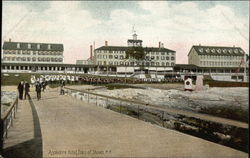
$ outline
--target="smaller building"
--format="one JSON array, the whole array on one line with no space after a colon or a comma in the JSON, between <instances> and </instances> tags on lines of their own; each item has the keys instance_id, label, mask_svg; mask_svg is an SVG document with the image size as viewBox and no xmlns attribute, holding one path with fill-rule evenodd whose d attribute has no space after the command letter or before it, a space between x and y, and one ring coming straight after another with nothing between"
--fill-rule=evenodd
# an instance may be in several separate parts
<instances>
[{"instance_id":1,"label":"smaller building","mask_svg":"<svg viewBox=\"0 0 250 158\"><path fill-rule=\"evenodd\" d=\"M239 47L225 47L211 46L193 45L188 54L188 64L191 64L196 65L200 67L242 67L244 66L243 62L246 61L245 56L246 53Z\"/></svg>"},{"instance_id":2,"label":"smaller building","mask_svg":"<svg viewBox=\"0 0 250 158\"><path fill-rule=\"evenodd\" d=\"M93 65L93 63L94 65L93 60L91 60L90 58L86 60L76 60L76 65Z\"/></svg>"}]
</instances>

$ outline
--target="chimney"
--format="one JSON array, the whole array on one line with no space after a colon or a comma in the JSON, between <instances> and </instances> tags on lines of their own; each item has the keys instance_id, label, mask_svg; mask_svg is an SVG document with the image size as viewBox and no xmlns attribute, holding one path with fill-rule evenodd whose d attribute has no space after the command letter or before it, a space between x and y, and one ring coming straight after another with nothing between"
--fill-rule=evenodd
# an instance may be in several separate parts
<instances>
[{"instance_id":1,"label":"chimney","mask_svg":"<svg viewBox=\"0 0 250 158\"><path fill-rule=\"evenodd\" d=\"M108 46L108 41L105 41L105 46Z\"/></svg>"},{"instance_id":2,"label":"chimney","mask_svg":"<svg viewBox=\"0 0 250 158\"><path fill-rule=\"evenodd\" d=\"M11 42L11 38L9 38L9 42Z\"/></svg>"},{"instance_id":3,"label":"chimney","mask_svg":"<svg viewBox=\"0 0 250 158\"><path fill-rule=\"evenodd\" d=\"M93 47L94 46L90 45L90 59L92 59L92 51Z\"/></svg>"},{"instance_id":4,"label":"chimney","mask_svg":"<svg viewBox=\"0 0 250 158\"><path fill-rule=\"evenodd\" d=\"M159 40L159 48L161 48L161 42Z\"/></svg>"}]
</instances>

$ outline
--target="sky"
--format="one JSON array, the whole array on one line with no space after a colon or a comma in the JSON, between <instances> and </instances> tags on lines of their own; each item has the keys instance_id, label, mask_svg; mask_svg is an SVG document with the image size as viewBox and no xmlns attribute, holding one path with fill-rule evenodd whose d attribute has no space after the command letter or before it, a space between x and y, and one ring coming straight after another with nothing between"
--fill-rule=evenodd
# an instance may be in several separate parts
<instances>
[{"instance_id":1,"label":"sky","mask_svg":"<svg viewBox=\"0 0 250 158\"><path fill-rule=\"evenodd\" d=\"M127 40L132 38L132 27L134 27L139 39L143 40L143 47L158 47L158 41L164 42L164 47L176 51L176 64L187 64L188 60L187 54L193 45L220 46L235 46L240 47L249 55L249 1L2 1L2 43L10 39L15 42L63 43L64 47L64 62L74 64L77 60L88 59L90 52L90 45L95 44L95 48L102 47L107 40L109 46L127 46Z\"/></svg>"}]
</instances>

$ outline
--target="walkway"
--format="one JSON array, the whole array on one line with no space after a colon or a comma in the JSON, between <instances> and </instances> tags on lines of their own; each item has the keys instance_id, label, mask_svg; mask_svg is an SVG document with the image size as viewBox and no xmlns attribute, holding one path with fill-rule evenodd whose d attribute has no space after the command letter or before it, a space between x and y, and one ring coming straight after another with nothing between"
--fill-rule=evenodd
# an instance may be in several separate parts
<instances>
[{"instance_id":1,"label":"walkway","mask_svg":"<svg viewBox=\"0 0 250 158\"><path fill-rule=\"evenodd\" d=\"M247 157L247 153L243 152L188 135L177 132L173 130L165 129L150 124L109 110L92 105L69 96L60 96L57 91L53 90L42 93L42 99L37 101L34 97L30 105L26 100L22 102L18 114L18 118L10 131L18 131L22 133L10 133L9 141L6 141L5 147L10 148L10 140L19 135L23 135L26 130L32 131L32 128L27 124L32 125L29 118L34 103L38 118L36 118L36 114L33 110L33 118L35 132L28 134L27 140L35 139L36 149L36 157L124 157L187 157L198 158L202 157L221 158L230 157L234 158ZM39 153L39 144L42 145L42 156ZM25 118L26 116L28 122L18 121ZM41 129L41 136L39 133L38 129ZM39 143L40 138L42 138L42 142Z\"/></svg>"}]
</instances>

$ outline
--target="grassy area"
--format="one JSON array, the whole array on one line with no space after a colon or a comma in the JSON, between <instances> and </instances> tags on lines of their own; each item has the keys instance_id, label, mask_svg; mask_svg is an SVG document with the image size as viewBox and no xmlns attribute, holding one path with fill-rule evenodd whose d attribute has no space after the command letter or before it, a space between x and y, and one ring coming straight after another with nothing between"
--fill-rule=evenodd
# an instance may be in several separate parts
<instances>
[{"instance_id":1,"label":"grassy area","mask_svg":"<svg viewBox=\"0 0 250 158\"><path fill-rule=\"evenodd\" d=\"M35 75L33 74L27 74L21 73L17 73L13 74L11 73L7 75L10 75L8 76L3 76L5 75L1 74L1 84L4 85L17 85L22 81L26 81L30 82L31 75Z\"/></svg>"},{"instance_id":2,"label":"grassy area","mask_svg":"<svg viewBox=\"0 0 250 158\"><path fill-rule=\"evenodd\" d=\"M208 87L249 87L249 82L238 82L222 81L206 80L204 80L204 85L207 84L210 86Z\"/></svg>"}]
</instances>

